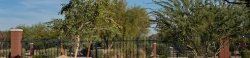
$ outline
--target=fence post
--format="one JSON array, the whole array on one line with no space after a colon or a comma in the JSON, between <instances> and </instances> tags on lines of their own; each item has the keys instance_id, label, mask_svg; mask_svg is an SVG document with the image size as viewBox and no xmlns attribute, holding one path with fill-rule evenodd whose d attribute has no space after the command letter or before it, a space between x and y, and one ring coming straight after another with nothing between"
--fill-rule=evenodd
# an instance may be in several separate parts
<instances>
[{"instance_id":1,"label":"fence post","mask_svg":"<svg viewBox=\"0 0 250 58\"><path fill-rule=\"evenodd\" d=\"M32 57L34 54L34 43L30 43L30 52L29 53L31 58L32 58Z\"/></svg>"},{"instance_id":2,"label":"fence post","mask_svg":"<svg viewBox=\"0 0 250 58\"><path fill-rule=\"evenodd\" d=\"M98 48L99 48L96 42L95 45L95 58L98 58Z\"/></svg>"},{"instance_id":3,"label":"fence post","mask_svg":"<svg viewBox=\"0 0 250 58\"><path fill-rule=\"evenodd\" d=\"M10 36L11 40L11 54L10 58L21 58L22 46L22 44L21 43L23 30L21 29L12 29L10 30L10 34L11 38Z\"/></svg>"},{"instance_id":4,"label":"fence post","mask_svg":"<svg viewBox=\"0 0 250 58\"><path fill-rule=\"evenodd\" d=\"M136 54L137 52L136 56L137 58L141 58L139 56L139 39L137 37L136 44Z\"/></svg>"},{"instance_id":5,"label":"fence post","mask_svg":"<svg viewBox=\"0 0 250 58\"><path fill-rule=\"evenodd\" d=\"M152 53L152 58L157 58L157 43L153 43L152 48L153 48Z\"/></svg>"}]
</instances>

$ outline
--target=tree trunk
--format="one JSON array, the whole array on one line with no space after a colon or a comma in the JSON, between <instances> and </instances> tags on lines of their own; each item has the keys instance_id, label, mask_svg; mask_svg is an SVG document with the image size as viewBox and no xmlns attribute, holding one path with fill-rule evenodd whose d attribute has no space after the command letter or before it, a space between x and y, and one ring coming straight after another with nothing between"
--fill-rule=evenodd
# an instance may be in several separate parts
<instances>
[{"instance_id":1,"label":"tree trunk","mask_svg":"<svg viewBox=\"0 0 250 58\"><path fill-rule=\"evenodd\" d=\"M80 36L78 34L76 37L76 42L75 51L74 58L77 58L79 48L80 40Z\"/></svg>"},{"instance_id":2,"label":"tree trunk","mask_svg":"<svg viewBox=\"0 0 250 58\"><path fill-rule=\"evenodd\" d=\"M92 42L91 40L88 46L87 58L91 57L90 56L90 54L91 50L90 52Z\"/></svg>"},{"instance_id":3,"label":"tree trunk","mask_svg":"<svg viewBox=\"0 0 250 58\"><path fill-rule=\"evenodd\" d=\"M65 51L61 42L60 52L61 50L61 55L65 55Z\"/></svg>"},{"instance_id":4,"label":"tree trunk","mask_svg":"<svg viewBox=\"0 0 250 58\"><path fill-rule=\"evenodd\" d=\"M194 50L193 49L194 58L198 58L198 53Z\"/></svg>"}]
</instances>

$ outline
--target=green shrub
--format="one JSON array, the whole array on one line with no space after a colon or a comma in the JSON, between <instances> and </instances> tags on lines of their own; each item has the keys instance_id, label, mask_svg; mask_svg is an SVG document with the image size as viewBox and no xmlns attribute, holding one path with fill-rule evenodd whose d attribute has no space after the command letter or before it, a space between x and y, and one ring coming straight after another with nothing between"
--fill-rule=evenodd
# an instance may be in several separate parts
<instances>
[{"instance_id":1,"label":"green shrub","mask_svg":"<svg viewBox=\"0 0 250 58\"><path fill-rule=\"evenodd\" d=\"M246 49L244 49L241 53L241 58L249 58L250 56L250 51Z\"/></svg>"},{"instance_id":2,"label":"green shrub","mask_svg":"<svg viewBox=\"0 0 250 58\"><path fill-rule=\"evenodd\" d=\"M0 52L0 57L8 57L10 53L10 49L1 49Z\"/></svg>"},{"instance_id":3,"label":"green shrub","mask_svg":"<svg viewBox=\"0 0 250 58\"><path fill-rule=\"evenodd\" d=\"M54 58L59 56L60 52L58 49L59 48L47 48L49 49L45 49L35 50L35 55L33 56L36 56L39 57L37 56L41 57L41 56L50 58Z\"/></svg>"},{"instance_id":4,"label":"green shrub","mask_svg":"<svg viewBox=\"0 0 250 58\"><path fill-rule=\"evenodd\" d=\"M43 58L43 55L35 55L31 58Z\"/></svg>"}]
</instances>

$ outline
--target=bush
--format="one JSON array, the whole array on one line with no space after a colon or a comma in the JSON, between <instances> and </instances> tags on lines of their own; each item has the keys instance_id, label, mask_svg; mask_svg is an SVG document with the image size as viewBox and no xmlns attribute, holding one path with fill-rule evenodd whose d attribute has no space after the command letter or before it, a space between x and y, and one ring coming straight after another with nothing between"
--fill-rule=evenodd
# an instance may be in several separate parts
<instances>
[{"instance_id":1,"label":"bush","mask_svg":"<svg viewBox=\"0 0 250 58\"><path fill-rule=\"evenodd\" d=\"M0 57L8 57L10 53L10 49L1 49L0 52Z\"/></svg>"},{"instance_id":2,"label":"bush","mask_svg":"<svg viewBox=\"0 0 250 58\"><path fill-rule=\"evenodd\" d=\"M246 49L245 48L242 52L241 50L241 58L249 58L250 56L250 51Z\"/></svg>"},{"instance_id":3,"label":"bush","mask_svg":"<svg viewBox=\"0 0 250 58\"><path fill-rule=\"evenodd\" d=\"M44 58L44 56L42 55L35 55L31 58Z\"/></svg>"},{"instance_id":4,"label":"bush","mask_svg":"<svg viewBox=\"0 0 250 58\"><path fill-rule=\"evenodd\" d=\"M48 58L54 58L59 56L60 52L58 49L59 48L47 48L49 49L45 49L35 50L35 55L34 56L38 57L42 57L45 58L43 57Z\"/></svg>"}]
</instances>

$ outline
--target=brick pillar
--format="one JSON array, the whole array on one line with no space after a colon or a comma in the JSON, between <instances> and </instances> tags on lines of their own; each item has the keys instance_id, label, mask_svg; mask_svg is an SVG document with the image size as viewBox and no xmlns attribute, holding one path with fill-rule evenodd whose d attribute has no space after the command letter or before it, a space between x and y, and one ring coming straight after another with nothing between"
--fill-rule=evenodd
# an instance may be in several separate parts
<instances>
[{"instance_id":1,"label":"brick pillar","mask_svg":"<svg viewBox=\"0 0 250 58\"><path fill-rule=\"evenodd\" d=\"M12 29L10 30L11 34L10 37L11 35L11 56L9 57L14 58L20 58L21 56L22 48L21 44L22 45L21 43L23 30L21 29Z\"/></svg>"},{"instance_id":2,"label":"brick pillar","mask_svg":"<svg viewBox=\"0 0 250 58\"><path fill-rule=\"evenodd\" d=\"M229 39L227 38L223 38L225 39L222 39L220 43L224 46L220 49L219 58L230 58L230 54L229 47L230 43L229 45Z\"/></svg>"},{"instance_id":3,"label":"brick pillar","mask_svg":"<svg viewBox=\"0 0 250 58\"><path fill-rule=\"evenodd\" d=\"M152 58L157 58L157 43L153 43L152 48Z\"/></svg>"}]
</instances>

